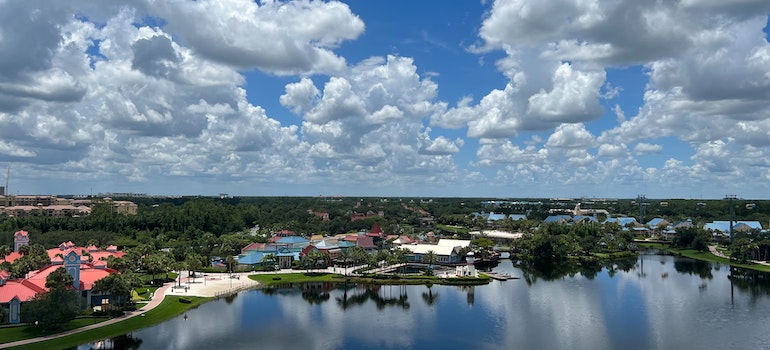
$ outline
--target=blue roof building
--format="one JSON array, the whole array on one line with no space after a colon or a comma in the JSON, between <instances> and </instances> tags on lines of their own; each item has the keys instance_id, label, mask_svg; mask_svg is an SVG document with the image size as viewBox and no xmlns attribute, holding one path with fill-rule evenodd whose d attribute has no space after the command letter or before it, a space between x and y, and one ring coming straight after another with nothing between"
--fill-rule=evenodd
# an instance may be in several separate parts
<instances>
[{"instance_id":1,"label":"blue roof building","mask_svg":"<svg viewBox=\"0 0 770 350\"><path fill-rule=\"evenodd\" d=\"M577 223L583 221L599 223L597 218L593 216L581 215L577 215L573 217L572 220L573 223Z\"/></svg>"},{"instance_id":2,"label":"blue roof building","mask_svg":"<svg viewBox=\"0 0 770 350\"><path fill-rule=\"evenodd\" d=\"M733 232L744 232L752 230L761 230L763 229L759 221L733 221ZM714 221L704 225L704 229L715 233L730 233L730 221Z\"/></svg>"},{"instance_id":3,"label":"blue roof building","mask_svg":"<svg viewBox=\"0 0 770 350\"><path fill-rule=\"evenodd\" d=\"M618 224L619 226L624 227L628 227L626 226L631 225L635 226L639 224L638 223L635 218L631 217L618 217L614 218L609 218L603 223L609 223L614 222Z\"/></svg>"},{"instance_id":4,"label":"blue roof building","mask_svg":"<svg viewBox=\"0 0 770 350\"><path fill-rule=\"evenodd\" d=\"M502 220L506 218L506 215L504 214L497 214L493 212L488 215L487 220L488 222L492 222Z\"/></svg>"},{"instance_id":5,"label":"blue roof building","mask_svg":"<svg viewBox=\"0 0 770 350\"><path fill-rule=\"evenodd\" d=\"M276 243L289 245L294 247L301 246L305 246L310 243L309 242L306 238L298 236L286 236L288 237L283 237L279 239Z\"/></svg>"},{"instance_id":6,"label":"blue roof building","mask_svg":"<svg viewBox=\"0 0 770 350\"><path fill-rule=\"evenodd\" d=\"M668 226L669 224L669 222L662 218L654 218L647 222L647 224L649 227Z\"/></svg>"},{"instance_id":7,"label":"blue roof building","mask_svg":"<svg viewBox=\"0 0 770 350\"><path fill-rule=\"evenodd\" d=\"M544 221L544 223L566 223L572 220L570 215L563 214L561 215L551 215L547 217Z\"/></svg>"}]
</instances>

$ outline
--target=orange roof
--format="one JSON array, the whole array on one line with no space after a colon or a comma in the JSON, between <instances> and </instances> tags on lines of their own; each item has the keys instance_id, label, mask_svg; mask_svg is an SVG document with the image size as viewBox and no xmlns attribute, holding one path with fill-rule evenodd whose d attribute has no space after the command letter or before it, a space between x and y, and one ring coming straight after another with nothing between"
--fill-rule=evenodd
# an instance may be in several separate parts
<instances>
[{"instance_id":1,"label":"orange roof","mask_svg":"<svg viewBox=\"0 0 770 350\"><path fill-rule=\"evenodd\" d=\"M108 276L111 272L115 272L115 270L94 268L87 265L82 265L81 264L80 279L80 290L88 290L92 289L94 283L98 280ZM87 266L87 268L83 267Z\"/></svg>"},{"instance_id":2,"label":"orange roof","mask_svg":"<svg viewBox=\"0 0 770 350\"><path fill-rule=\"evenodd\" d=\"M21 257L21 254L17 252L11 252L11 253L4 258L5 259L0 259L0 263L1 262L5 261L11 263L17 259Z\"/></svg>"},{"instance_id":3,"label":"orange roof","mask_svg":"<svg viewBox=\"0 0 770 350\"><path fill-rule=\"evenodd\" d=\"M101 260L106 260L110 256L121 257L126 254L121 251L104 251L100 250L94 251L82 247L70 246L64 249L61 249L62 245L67 245L63 243L59 247L50 249L47 251L50 258L52 262L58 262L63 261L56 256L60 254L63 256L67 255L69 252L74 251L79 255L81 255L81 263L85 263L88 262L88 257L83 256L83 252L88 252L92 257L92 261Z\"/></svg>"},{"instance_id":4,"label":"orange roof","mask_svg":"<svg viewBox=\"0 0 770 350\"><path fill-rule=\"evenodd\" d=\"M24 236L28 236L28 232L23 230L20 230L14 233L14 237L18 235Z\"/></svg>"},{"instance_id":5,"label":"orange roof","mask_svg":"<svg viewBox=\"0 0 770 350\"><path fill-rule=\"evenodd\" d=\"M0 287L0 303L7 303L15 297L18 297L21 302L26 301L32 299L38 292L37 290L26 285L22 281L24 280L10 280Z\"/></svg>"},{"instance_id":6,"label":"orange roof","mask_svg":"<svg viewBox=\"0 0 770 350\"><path fill-rule=\"evenodd\" d=\"M265 248L265 244L263 243L250 243L250 244L241 249L241 253L245 255L247 251L254 250L262 250Z\"/></svg>"}]
</instances>

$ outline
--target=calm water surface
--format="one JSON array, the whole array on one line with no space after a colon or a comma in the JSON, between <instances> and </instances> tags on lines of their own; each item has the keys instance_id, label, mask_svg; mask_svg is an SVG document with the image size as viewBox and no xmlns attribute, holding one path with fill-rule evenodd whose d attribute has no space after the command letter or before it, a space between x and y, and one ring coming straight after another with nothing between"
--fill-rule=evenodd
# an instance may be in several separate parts
<instances>
[{"instance_id":1,"label":"calm water surface","mask_svg":"<svg viewBox=\"0 0 770 350\"><path fill-rule=\"evenodd\" d=\"M475 287L433 286L339 286L320 284L244 292L230 299L211 302L164 323L101 343L83 344L79 349L104 346L116 348L151 349L245 349L258 348L293 349L434 349L487 348L556 349L770 349L770 288L767 274L732 271L727 266L668 256L642 255L636 260L564 276L536 277L517 268L507 259L494 269L524 278Z\"/></svg>"}]
</instances>

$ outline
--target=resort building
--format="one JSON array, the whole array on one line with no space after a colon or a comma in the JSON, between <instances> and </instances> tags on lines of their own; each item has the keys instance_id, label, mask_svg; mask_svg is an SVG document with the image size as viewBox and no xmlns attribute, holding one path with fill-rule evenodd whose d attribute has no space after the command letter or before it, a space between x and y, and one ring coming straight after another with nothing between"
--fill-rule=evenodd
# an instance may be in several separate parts
<instances>
[{"instance_id":1,"label":"resort building","mask_svg":"<svg viewBox=\"0 0 770 350\"><path fill-rule=\"evenodd\" d=\"M94 246L86 247L75 246L72 242L64 242L58 247L47 250L51 263L37 271L32 271L22 278L11 279L8 271L0 270L0 307L5 308L9 313L8 323L20 323L20 313L24 303L32 299L38 294L47 292L45 285L48 275L62 266L74 279L73 287L78 291L85 304L91 306L103 306L110 303L110 297L92 295L91 291L95 282L117 271L106 267L106 261L109 256L121 257L124 253L117 250L114 245L102 250ZM0 261L11 263L20 257L19 248L30 243L27 231L19 231L14 234L14 252L10 254Z\"/></svg>"},{"instance_id":2,"label":"resort building","mask_svg":"<svg viewBox=\"0 0 770 350\"><path fill-rule=\"evenodd\" d=\"M470 246L470 240L441 239L435 244L415 244L403 245L400 247L407 250L411 253L407 255L407 260L414 262L421 262L424 256L432 251L437 257L437 263L443 265L457 265L465 262L465 256L460 253L462 249Z\"/></svg>"},{"instance_id":3,"label":"resort building","mask_svg":"<svg viewBox=\"0 0 770 350\"><path fill-rule=\"evenodd\" d=\"M711 232L713 236L729 236L730 232L730 221L713 221L713 222L705 224L704 229ZM763 227L759 221L733 221L732 224L733 228L733 232L748 232L753 230L762 231Z\"/></svg>"},{"instance_id":4,"label":"resort building","mask_svg":"<svg viewBox=\"0 0 770 350\"><path fill-rule=\"evenodd\" d=\"M60 198L56 196L0 196L0 214L5 214L12 217L33 216L64 217L70 217L85 216L90 214L95 203L106 203L110 204L113 211L125 215L136 215L138 207L135 203L128 201L112 201L109 197L102 200L95 201L88 199L74 199Z\"/></svg>"}]
</instances>

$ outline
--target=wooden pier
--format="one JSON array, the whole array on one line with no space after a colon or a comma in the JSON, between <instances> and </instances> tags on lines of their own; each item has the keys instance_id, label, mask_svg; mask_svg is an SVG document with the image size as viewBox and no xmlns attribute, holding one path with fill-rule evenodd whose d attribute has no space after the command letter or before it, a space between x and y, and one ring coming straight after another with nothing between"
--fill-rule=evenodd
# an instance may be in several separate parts
<instances>
[{"instance_id":1,"label":"wooden pier","mask_svg":"<svg viewBox=\"0 0 770 350\"><path fill-rule=\"evenodd\" d=\"M510 275L507 273L484 272L482 273L486 275L493 279L501 281L506 281L510 279L517 279L520 277L514 277Z\"/></svg>"}]
</instances>

